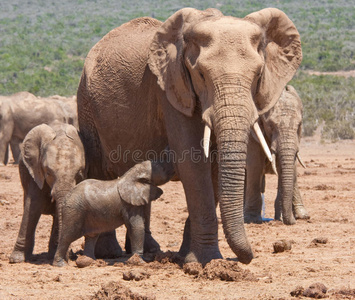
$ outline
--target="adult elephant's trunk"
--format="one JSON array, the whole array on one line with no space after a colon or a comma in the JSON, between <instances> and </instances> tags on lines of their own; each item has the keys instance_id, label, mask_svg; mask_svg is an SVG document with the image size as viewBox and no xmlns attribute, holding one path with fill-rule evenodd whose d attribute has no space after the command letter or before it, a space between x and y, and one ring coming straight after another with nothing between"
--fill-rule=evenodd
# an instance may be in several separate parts
<instances>
[{"instance_id":1,"label":"adult elephant's trunk","mask_svg":"<svg viewBox=\"0 0 355 300\"><path fill-rule=\"evenodd\" d=\"M240 90L231 91L230 86L227 93L223 93L221 88L214 106L214 127L217 140L219 161L219 201L224 232L230 247L237 256L239 261L243 263L250 263L253 257L251 247L247 239L244 227L243 205L245 186L245 178L247 143L251 125L255 112L252 101L249 96L240 96Z\"/></svg>"},{"instance_id":2,"label":"adult elephant's trunk","mask_svg":"<svg viewBox=\"0 0 355 300\"><path fill-rule=\"evenodd\" d=\"M282 208L282 213L283 223L288 225L292 225L296 223L292 210L292 201L294 189L294 169L296 154L295 147L294 143L286 142L282 142L279 146L278 156L280 172L279 173L279 181L280 193L279 197L281 202ZM294 139L288 139L292 141Z\"/></svg>"}]
</instances>

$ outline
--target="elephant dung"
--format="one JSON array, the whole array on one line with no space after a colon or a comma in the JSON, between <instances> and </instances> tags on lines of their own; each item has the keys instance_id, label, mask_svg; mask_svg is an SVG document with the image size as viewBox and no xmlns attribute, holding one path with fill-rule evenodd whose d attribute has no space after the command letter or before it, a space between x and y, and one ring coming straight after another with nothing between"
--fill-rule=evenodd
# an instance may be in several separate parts
<instances>
[{"instance_id":1,"label":"elephant dung","mask_svg":"<svg viewBox=\"0 0 355 300\"><path fill-rule=\"evenodd\" d=\"M79 259L76 260L76 264L78 268L83 268L87 267L91 265L95 262L94 259L91 258L87 256L84 255L77 258Z\"/></svg>"},{"instance_id":2,"label":"elephant dung","mask_svg":"<svg viewBox=\"0 0 355 300\"><path fill-rule=\"evenodd\" d=\"M150 274L142 270L129 270L123 273L123 279L127 281L132 281L132 280L136 281L140 281L142 280L150 277Z\"/></svg>"},{"instance_id":3,"label":"elephant dung","mask_svg":"<svg viewBox=\"0 0 355 300\"><path fill-rule=\"evenodd\" d=\"M292 241L286 240L280 240L273 243L274 253L278 253L291 250L292 246Z\"/></svg>"}]
</instances>

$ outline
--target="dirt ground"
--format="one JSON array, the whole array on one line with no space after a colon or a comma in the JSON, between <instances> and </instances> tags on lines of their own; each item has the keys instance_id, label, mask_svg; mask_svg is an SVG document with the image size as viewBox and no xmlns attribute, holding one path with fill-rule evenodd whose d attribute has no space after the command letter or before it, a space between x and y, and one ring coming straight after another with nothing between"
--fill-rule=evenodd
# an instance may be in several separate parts
<instances>
[{"instance_id":1,"label":"dirt ground","mask_svg":"<svg viewBox=\"0 0 355 300\"><path fill-rule=\"evenodd\" d=\"M182 238L183 226L187 213L183 190L180 182L171 182L163 186L164 195L152 204L152 232L164 252L153 262L142 265L135 263L134 259L127 261L127 257L115 260L98 260L95 265L84 268L78 268L72 259L67 267L57 268L52 266L46 256L52 217L42 216L38 225L33 259L29 262L17 264L9 264L8 258L15 243L22 215L22 190L19 179L17 166L11 164L0 168L0 299L295 299L291 294L299 298L315 297L328 297L328 299L355 299L355 141L327 142L314 139L303 139L301 146L301 155L308 169L298 168L299 183L305 204L312 218L307 221L299 221L293 226L286 226L278 222L273 221L259 225L245 225L256 258L248 265L242 265L231 259L235 258L225 239L221 223L219 227L219 244L224 260L214 261L203 269L197 265L182 266L174 254L179 248ZM267 179L266 204L266 217L273 218L273 200L276 195L276 176L268 175ZM274 254L273 243L284 239L291 242L292 250ZM123 247L125 232L124 228L118 228L116 236ZM83 238L72 244L72 250L75 254L80 250ZM312 294L307 288L316 283L319 291Z\"/></svg>"}]
</instances>

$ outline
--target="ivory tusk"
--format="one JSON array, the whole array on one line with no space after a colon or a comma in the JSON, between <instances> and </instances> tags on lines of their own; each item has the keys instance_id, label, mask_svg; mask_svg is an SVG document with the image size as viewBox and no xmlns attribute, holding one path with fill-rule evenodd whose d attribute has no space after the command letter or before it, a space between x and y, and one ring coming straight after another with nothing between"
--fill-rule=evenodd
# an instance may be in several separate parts
<instances>
[{"instance_id":1,"label":"ivory tusk","mask_svg":"<svg viewBox=\"0 0 355 300\"><path fill-rule=\"evenodd\" d=\"M306 167L299 154L299 152L297 152L296 156L298 160L302 167L306 169Z\"/></svg>"},{"instance_id":2,"label":"ivory tusk","mask_svg":"<svg viewBox=\"0 0 355 300\"><path fill-rule=\"evenodd\" d=\"M278 176L278 174L276 164L276 156L274 152L272 155L272 161L271 163L273 172Z\"/></svg>"},{"instance_id":3,"label":"ivory tusk","mask_svg":"<svg viewBox=\"0 0 355 300\"><path fill-rule=\"evenodd\" d=\"M253 126L253 128L264 151L266 155L270 162L272 162L272 156L268 146L264 137L259 126L258 122L255 122Z\"/></svg>"},{"instance_id":4,"label":"ivory tusk","mask_svg":"<svg viewBox=\"0 0 355 300\"><path fill-rule=\"evenodd\" d=\"M204 133L203 142L204 153L206 157L207 159L209 155L210 138L211 136L211 128L206 124L204 129Z\"/></svg>"}]
</instances>

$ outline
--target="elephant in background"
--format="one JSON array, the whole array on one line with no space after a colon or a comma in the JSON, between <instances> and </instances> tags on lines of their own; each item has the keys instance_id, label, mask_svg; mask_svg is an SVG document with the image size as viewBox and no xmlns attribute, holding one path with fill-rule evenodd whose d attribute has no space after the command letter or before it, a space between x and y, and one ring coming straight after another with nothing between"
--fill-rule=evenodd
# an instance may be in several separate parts
<instances>
[{"instance_id":1,"label":"elephant in background","mask_svg":"<svg viewBox=\"0 0 355 300\"><path fill-rule=\"evenodd\" d=\"M148 17L135 19L114 29L101 39L89 52L85 62L77 94L79 126L87 156L89 178L112 179L121 176L140 159L144 160L162 152L167 143L174 156L175 170L183 185L190 219L186 223L181 253L186 254L185 262L197 261L203 264L222 257L218 245L218 228L215 205L215 194L218 195L224 232L231 248L242 263L249 263L254 256L245 232L243 216L246 158L249 133L259 114L265 113L274 106L287 82L292 78L302 60L300 36L294 24L281 10L271 8L252 13L242 19L224 15L217 9L198 10L191 8L185 8L176 12L163 23ZM210 137L216 141L218 155L214 162L206 158ZM105 246L115 242L113 232L99 243ZM149 230L149 217L146 217L146 233L153 248L155 244ZM218 171L212 173L212 165L217 166Z\"/></svg>"},{"instance_id":2,"label":"elephant in background","mask_svg":"<svg viewBox=\"0 0 355 300\"><path fill-rule=\"evenodd\" d=\"M10 145L15 163L18 163L20 151L20 145L28 132L37 125L43 124L49 124L55 121L71 124L78 128L77 115L77 108L76 99L72 98L67 98L56 96L49 98L38 98L32 94L27 92L21 92L8 96L0 96L0 165L6 165L8 161L9 144Z\"/></svg>"},{"instance_id":3,"label":"elephant in background","mask_svg":"<svg viewBox=\"0 0 355 300\"><path fill-rule=\"evenodd\" d=\"M44 124L39 125L33 128L26 136L21 146L21 152L19 162L19 172L24 194L24 210L17 240L10 258L10 263L16 263L29 260L32 254L35 240L35 230L41 214L50 214L54 217L49 245L49 258L53 258L56 250L58 237L58 209L65 197L74 187L74 186L85 178L85 160L84 149L78 131L74 126L58 122L54 122L51 126Z\"/></svg>"},{"instance_id":4,"label":"elephant in background","mask_svg":"<svg viewBox=\"0 0 355 300\"><path fill-rule=\"evenodd\" d=\"M60 225L58 247L52 264L56 266L65 266L66 254L71 243L84 235L85 239L84 255L89 257L95 259L94 250L99 234L109 230L113 230L121 225L125 224L130 238L131 246L131 252L143 256L145 234L144 215L144 206L160 197L163 192L158 186L164 184L170 180L174 174L174 168L172 163L161 161L144 161L143 163L137 164L124 174L123 176L113 180L105 181L90 179L85 180L78 184L66 198L59 213L61 220Z\"/></svg>"},{"instance_id":5,"label":"elephant in background","mask_svg":"<svg viewBox=\"0 0 355 300\"><path fill-rule=\"evenodd\" d=\"M308 219L309 216L303 204L297 181L296 157L299 158L299 145L301 137L303 105L301 100L293 86L287 85L281 95L274 107L267 112L260 116L260 126L263 130L272 154L273 160L272 165L267 159L263 150L254 137L250 136L250 140L248 145L247 162L247 183L244 212L244 219L246 223L261 223L262 198L261 193L264 193L265 183L265 173L278 173L278 190L277 197L275 201L275 220L281 220L281 211L284 224L295 224L295 219Z\"/></svg>"}]
</instances>

